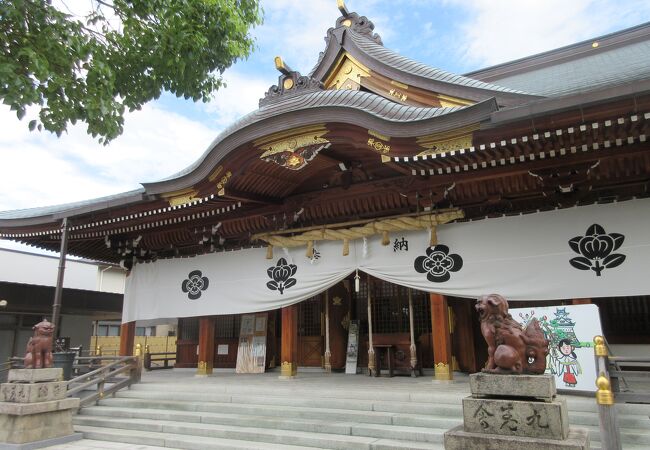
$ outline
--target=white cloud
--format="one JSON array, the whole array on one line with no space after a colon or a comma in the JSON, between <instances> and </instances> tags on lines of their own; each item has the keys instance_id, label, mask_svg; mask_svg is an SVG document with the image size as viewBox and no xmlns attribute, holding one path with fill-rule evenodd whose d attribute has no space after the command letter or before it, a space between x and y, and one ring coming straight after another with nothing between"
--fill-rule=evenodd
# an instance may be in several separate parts
<instances>
[{"instance_id":1,"label":"white cloud","mask_svg":"<svg viewBox=\"0 0 650 450\"><path fill-rule=\"evenodd\" d=\"M243 74L232 68L223 75L228 87L221 87L214 95L214 99L202 107L210 116L210 120L214 122L219 129L225 128L244 115L257 109L259 100L273 83L274 84L278 81L270 77L254 74Z\"/></svg>"},{"instance_id":2,"label":"white cloud","mask_svg":"<svg viewBox=\"0 0 650 450\"><path fill-rule=\"evenodd\" d=\"M442 4L454 4L466 10L465 21L461 23L459 51L473 63L479 65L493 65L568 45L613 31L612 25L619 29L639 23L639 17L650 16L650 3L646 1L634 0L623 2L617 2L609 0L498 0L443 0Z\"/></svg>"},{"instance_id":3,"label":"white cloud","mask_svg":"<svg viewBox=\"0 0 650 450\"><path fill-rule=\"evenodd\" d=\"M28 131L26 121L18 121L13 113L5 107L0 108L0 123L10 124L0 137L0 211L72 202L122 192L140 187L139 183L163 178L182 169L197 159L216 135L215 131L175 113L169 112L152 105L146 105L142 110L127 115L124 134L106 147L100 145L87 135L83 126L71 127L68 133L59 138L47 132L40 133Z\"/></svg>"},{"instance_id":4,"label":"white cloud","mask_svg":"<svg viewBox=\"0 0 650 450\"><path fill-rule=\"evenodd\" d=\"M288 65L306 75L317 62L318 55L325 47L324 39L328 29L335 26L337 18L341 16L334 0L268 0L262 2L265 13L265 24L255 32L263 52L268 53L269 64L274 63L270 58L276 55L282 56ZM390 17L384 13L386 3L379 0L352 0L345 2L348 10L369 18L376 26L375 30L385 41L394 35L391 25Z\"/></svg>"}]
</instances>

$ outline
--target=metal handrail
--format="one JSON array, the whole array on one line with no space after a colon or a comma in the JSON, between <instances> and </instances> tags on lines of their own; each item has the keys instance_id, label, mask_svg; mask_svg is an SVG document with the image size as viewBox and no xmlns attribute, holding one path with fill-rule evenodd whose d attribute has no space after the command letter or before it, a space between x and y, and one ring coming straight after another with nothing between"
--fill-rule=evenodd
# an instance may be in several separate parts
<instances>
[{"instance_id":1,"label":"metal handrail","mask_svg":"<svg viewBox=\"0 0 650 450\"><path fill-rule=\"evenodd\" d=\"M140 381L142 369L142 358L138 356L97 356L93 357L77 357L78 367L86 367L92 370L89 372L72 379L68 383L67 397L75 397L82 392L87 390L93 386L97 386L93 393L80 398L80 408L91 404L95 404L107 395L115 394L118 390L122 389ZM86 360L88 364L80 364ZM107 364L103 365L105 361L111 361ZM96 364L102 364L98 368ZM111 384L107 388L106 384ZM126 377L122 376L126 373Z\"/></svg>"},{"instance_id":2,"label":"metal handrail","mask_svg":"<svg viewBox=\"0 0 650 450\"><path fill-rule=\"evenodd\" d=\"M620 434L620 430L618 426L617 413L614 395L611 389L611 384L609 370L608 350L605 344L605 339L601 336L595 336L593 340L594 346L595 367L597 376L596 383L597 390L596 395L596 400L598 405L599 419L599 423L601 438L601 446L606 449L611 450L622 450Z\"/></svg>"}]
</instances>

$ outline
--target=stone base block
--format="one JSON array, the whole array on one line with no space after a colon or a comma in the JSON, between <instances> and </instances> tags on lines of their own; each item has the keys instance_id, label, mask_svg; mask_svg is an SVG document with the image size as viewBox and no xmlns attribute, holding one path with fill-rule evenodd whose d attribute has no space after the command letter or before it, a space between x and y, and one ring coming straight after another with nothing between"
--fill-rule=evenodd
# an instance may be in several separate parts
<instances>
[{"instance_id":1,"label":"stone base block","mask_svg":"<svg viewBox=\"0 0 650 450\"><path fill-rule=\"evenodd\" d=\"M52 401L33 403L22 403L0 402L0 419L5 415L23 416L51 412L64 410L77 409L79 408L80 400L79 398L67 398L65 399Z\"/></svg>"},{"instance_id":2,"label":"stone base block","mask_svg":"<svg viewBox=\"0 0 650 450\"><path fill-rule=\"evenodd\" d=\"M479 399L467 396L463 401L464 431L472 433L478 433L495 435L518 436L560 440L566 438L569 432L569 427L566 400L562 398L551 402L537 402L503 399Z\"/></svg>"},{"instance_id":3,"label":"stone base block","mask_svg":"<svg viewBox=\"0 0 650 450\"><path fill-rule=\"evenodd\" d=\"M444 435L444 446L446 450L564 450L590 450L588 433L586 429L576 428L571 428L566 440L558 440L513 436L504 436L464 432L462 424L448 431Z\"/></svg>"},{"instance_id":4,"label":"stone base block","mask_svg":"<svg viewBox=\"0 0 650 450\"><path fill-rule=\"evenodd\" d=\"M470 385L471 393L478 396L495 397L517 397L541 399L547 401L552 401L556 394L555 376L549 374L537 375L507 375L480 373L470 375Z\"/></svg>"},{"instance_id":5,"label":"stone base block","mask_svg":"<svg viewBox=\"0 0 650 450\"><path fill-rule=\"evenodd\" d=\"M27 443L65 436L73 434L72 417L72 410L62 410L30 415L0 415L0 443L21 444Z\"/></svg>"},{"instance_id":6,"label":"stone base block","mask_svg":"<svg viewBox=\"0 0 650 450\"><path fill-rule=\"evenodd\" d=\"M83 433L75 433L70 435L49 439L34 442L19 444L14 444L0 443L0 450L33 450L45 448L57 445L65 444L83 439Z\"/></svg>"},{"instance_id":7,"label":"stone base block","mask_svg":"<svg viewBox=\"0 0 650 450\"><path fill-rule=\"evenodd\" d=\"M59 381L63 381L63 369L59 368L46 368L42 369L13 369L8 372L8 382L37 383L42 382Z\"/></svg>"},{"instance_id":8,"label":"stone base block","mask_svg":"<svg viewBox=\"0 0 650 450\"><path fill-rule=\"evenodd\" d=\"M59 400L65 398L67 390L67 382L62 381L60 382L24 383L3 383L0 387L0 401L8 402L29 403L42 402L55 400Z\"/></svg>"}]
</instances>

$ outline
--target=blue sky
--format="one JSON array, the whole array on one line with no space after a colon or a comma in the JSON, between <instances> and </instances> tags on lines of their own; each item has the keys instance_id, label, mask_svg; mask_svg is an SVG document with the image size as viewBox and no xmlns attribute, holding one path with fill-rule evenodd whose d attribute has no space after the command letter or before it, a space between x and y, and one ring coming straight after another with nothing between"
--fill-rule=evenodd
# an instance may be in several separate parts
<instances>
[{"instance_id":1,"label":"blue sky","mask_svg":"<svg viewBox=\"0 0 650 450\"><path fill-rule=\"evenodd\" d=\"M339 15L335 0L264 0L265 23L253 31L257 39L257 51L247 60L238 62L223 75L229 87L216 93L212 102L196 104L168 95L127 116L124 134L105 148L87 136L83 125L70 128L60 139L48 133L30 133L27 129L28 118L20 121L4 106L0 107L0 122L4 131L0 135L0 211L64 203L113 194L137 188L144 182L163 178L184 168L198 158L220 131L239 117L255 109L258 100L277 79L278 74L273 65L273 57L280 54L289 66L306 74L312 68L324 46L324 37ZM387 47L409 57L452 72L462 73L585 40L645 22L650 20L650 3L646 0L394 0L347 0L347 8L371 19ZM77 0L80 9L89 3L85 0ZM74 8L75 1L70 0L65 3Z\"/></svg>"}]
</instances>

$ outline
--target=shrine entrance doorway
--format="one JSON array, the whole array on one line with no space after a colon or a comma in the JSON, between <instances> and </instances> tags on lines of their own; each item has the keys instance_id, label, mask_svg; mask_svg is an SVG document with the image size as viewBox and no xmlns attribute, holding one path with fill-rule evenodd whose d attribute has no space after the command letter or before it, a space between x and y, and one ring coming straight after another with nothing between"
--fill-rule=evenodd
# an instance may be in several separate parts
<instances>
[{"instance_id":1,"label":"shrine entrance doorway","mask_svg":"<svg viewBox=\"0 0 650 450\"><path fill-rule=\"evenodd\" d=\"M298 304L298 366L309 367L323 367L324 343L324 295L320 294Z\"/></svg>"}]
</instances>

